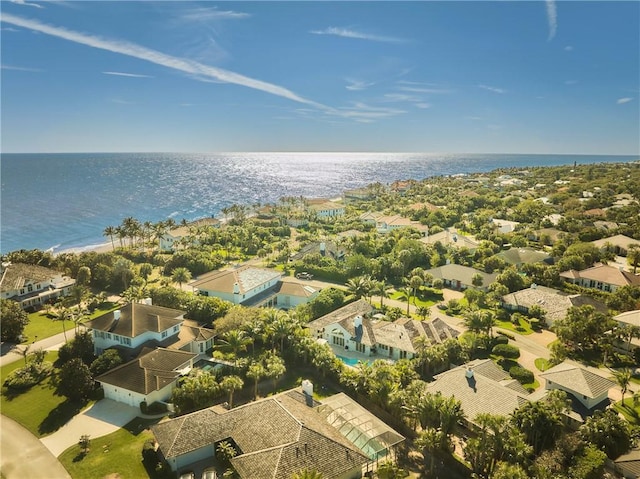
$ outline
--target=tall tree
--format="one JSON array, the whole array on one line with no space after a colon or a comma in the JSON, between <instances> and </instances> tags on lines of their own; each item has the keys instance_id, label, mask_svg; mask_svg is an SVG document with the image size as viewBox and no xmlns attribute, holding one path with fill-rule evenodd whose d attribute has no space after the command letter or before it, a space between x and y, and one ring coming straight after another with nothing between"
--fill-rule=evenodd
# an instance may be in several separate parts
<instances>
[{"instance_id":1,"label":"tall tree","mask_svg":"<svg viewBox=\"0 0 640 479\"><path fill-rule=\"evenodd\" d=\"M632 376L632 372L629 368L625 368L620 370L614 371L614 379L616 383L620 387L621 393L621 403L624 404L624 396L628 389Z\"/></svg>"},{"instance_id":2,"label":"tall tree","mask_svg":"<svg viewBox=\"0 0 640 479\"><path fill-rule=\"evenodd\" d=\"M224 391L229 393L229 409L233 409L233 395L235 391L241 389L244 384L243 380L237 375L230 375L224 377L220 383L220 386Z\"/></svg>"},{"instance_id":3,"label":"tall tree","mask_svg":"<svg viewBox=\"0 0 640 479\"><path fill-rule=\"evenodd\" d=\"M2 341L19 342L21 336L26 326L30 321L27 314L17 302L9 299L0 299L0 334Z\"/></svg>"},{"instance_id":4,"label":"tall tree","mask_svg":"<svg viewBox=\"0 0 640 479\"><path fill-rule=\"evenodd\" d=\"M104 236L108 236L110 238L112 246L112 249L115 250L114 235L116 235L117 231L116 227L112 226L108 226L104 229L103 234Z\"/></svg>"},{"instance_id":5,"label":"tall tree","mask_svg":"<svg viewBox=\"0 0 640 479\"><path fill-rule=\"evenodd\" d=\"M171 276L172 281L179 284L180 289L182 289L182 284L191 281L191 272L187 268L183 267L178 267L173 269Z\"/></svg>"}]
</instances>

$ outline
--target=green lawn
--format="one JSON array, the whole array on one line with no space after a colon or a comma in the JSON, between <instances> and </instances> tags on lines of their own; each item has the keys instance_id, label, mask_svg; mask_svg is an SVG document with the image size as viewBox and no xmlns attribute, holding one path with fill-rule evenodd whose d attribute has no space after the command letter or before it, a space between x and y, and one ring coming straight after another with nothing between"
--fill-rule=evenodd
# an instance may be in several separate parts
<instances>
[{"instance_id":1,"label":"green lawn","mask_svg":"<svg viewBox=\"0 0 640 479\"><path fill-rule=\"evenodd\" d=\"M536 359L535 359L534 363L537 369L542 372L546 371L546 370L551 368L552 366L548 360L544 358L538 358Z\"/></svg>"},{"instance_id":2,"label":"green lawn","mask_svg":"<svg viewBox=\"0 0 640 479\"><path fill-rule=\"evenodd\" d=\"M624 400L624 406L620 401L614 404L614 408L624 416L630 423L640 427L640 405L634 406L632 397L626 397Z\"/></svg>"},{"instance_id":3,"label":"green lawn","mask_svg":"<svg viewBox=\"0 0 640 479\"><path fill-rule=\"evenodd\" d=\"M72 417L88 404L76 404L68 402L65 397L55 395L55 388L50 377L39 384L20 394L12 395L4 388L0 397L0 409L4 415L16 421L37 437L42 437L53 432L63 425ZM16 369L24 366L24 362L20 360L0 368L0 379L3 383L9 373ZM45 361L53 362L57 359L58 353L54 351L47 353Z\"/></svg>"},{"instance_id":4,"label":"green lawn","mask_svg":"<svg viewBox=\"0 0 640 479\"><path fill-rule=\"evenodd\" d=\"M516 326L510 321L500 321L496 320L496 326L522 335L528 335L534 332L529 323L523 319L520 319L518 327Z\"/></svg>"},{"instance_id":5,"label":"green lawn","mask_svg":"<svg viewBox=\"0 0 640 479\"><path fill-rule=\"evenodd\" d=\"M430 307L440 301L428 299L430 300L425 300L418 297L411 296L411 305L417 307L423 306L424 307ZM403 296L401 292L396 291L390 294L390 299L406 302L406 299L402 299ZM405 304L404 308L406 312L406 304Z\"/></svg>"},{"instance_id":6,"label":"green lawn","mask_svg":"<svg viewBox=\"0 0 640 479\"><path fill-rule=\"evenodd\" d=\"M114 433L96 439L90 438L91 442L88 454L82 455L79 445L74 445L61 454L58 459L74 479L103 478L112 474L123 479L131 479L148 478L149 475L142 462L142 451L145 441L154 438L147 426L154 423L137 418Z\"/></svg>"},{"instance_id":7,"label":"green lawn","mask_svg":"<svg viewBox=\"0 0 640 479\"><path fill-rule=\"evenodd\" d=\"M22 343L29 343L37 340L41 340L63 332L63 322L56 320L51 317L43 310L29 314L29 322L25 328L24 333L25 339ZM87 321L107 312L117 309L119 305L112 303L106 303L102 307L97 309L82 322ZM64 326L68 332L74 328L74 323L71 321L64 321Z\"/></svg>"}]
</instances>

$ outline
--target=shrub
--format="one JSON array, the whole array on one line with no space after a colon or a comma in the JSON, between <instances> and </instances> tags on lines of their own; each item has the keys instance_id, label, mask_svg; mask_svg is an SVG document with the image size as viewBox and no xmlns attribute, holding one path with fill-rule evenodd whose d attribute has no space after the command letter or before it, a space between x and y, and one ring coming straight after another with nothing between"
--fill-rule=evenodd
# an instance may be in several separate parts
<instances>
[{"instance_id":1,"label":"shrub","mask_svg":"<svg viewBox=\"0 0 640 479\"><path fill-rule=\"evenodd\" d=\"M520 352L518 348L514 346L507 344L498 344L492 348L492 352L493 354L509 359L516 359L520 357Z\"/></svg>"},{"instance_id":2,"label":"shrub","mask_svg":"<svg viewBox=\"0 0 640 479\"><path fill-rule=\"evenodd\" d=\"M522 384L529 384L534 382L534 376L533 372L527 369L520 366L514 366L509 369L509 373L511 377L515 379Z\"/></svg>"},{"instance_id":3,"label":"shrub","mask_svg":"<svg viewBox=\"0 0 640 479\"><path fill-rule=\"evenodd\" d=\"M509 339L514 340L515 340L515 336L512 334L502 331L497 331L497 333L499 336L503 336Z\"/></svg>"},{"instance_id":4,"label":"shrub","mask_svg":"<svg viewBox=\"0 0 640 479\"><path fill-rule=\"evenodd\" d=\"M21 391L28 389L37 384L47 377L52 372L52 363L48 362L44 362L39 364L35 363L31 363L26 367L15 370L9 374L4 383L4 386L14 390Z\"/></svg>"},{"instance_id":5,"label":"shrub","mask_svg":"<svg viewBox=\"0 0 640 479\"><path fill-rule=\"evenodd\" d=\"M493 341L495 345L503 344L508 344L509 339L506 335L502 334L501 335L499 331L499 335L495 337Z\"/></svg>"}]
</instances>

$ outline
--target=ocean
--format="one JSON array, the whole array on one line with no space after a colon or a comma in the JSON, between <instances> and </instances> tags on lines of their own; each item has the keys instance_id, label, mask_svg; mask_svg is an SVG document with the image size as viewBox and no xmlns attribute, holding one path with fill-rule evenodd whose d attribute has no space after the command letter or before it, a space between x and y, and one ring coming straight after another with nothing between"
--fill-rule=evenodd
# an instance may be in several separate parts
<instances>
[{"instance_id":1,"label":"ocean","mask_svg":"<svg viewBox=\"0 0 640 479\"><path fill-rule=\"evenodd\" d=\"M118 226L126 216L153 222L170 218L191 220L207 216L220 216L221 209L234 203L248 205L273 202L284 196L337 197L345 190L379 182L386 184L399 179L422 179L433 176L483 172L505 167L523 167L638 161L638 156L465 154L383 153L219 153L213 154L143 153L5 154L0 155L1 204L0 209L0 252L36 248L56 251L88 249L107 242L102 233L106 225Z\"/></svg>"}]
</instances>

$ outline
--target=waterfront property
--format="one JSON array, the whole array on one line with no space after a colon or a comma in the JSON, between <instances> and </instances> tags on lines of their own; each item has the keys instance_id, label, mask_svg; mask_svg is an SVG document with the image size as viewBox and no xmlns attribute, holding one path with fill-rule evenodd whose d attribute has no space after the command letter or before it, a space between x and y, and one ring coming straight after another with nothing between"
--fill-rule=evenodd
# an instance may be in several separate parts
<instances>
[{"instance_id":1,"label":"waterfront property","mask_svg":"<svg viewBox=\"0 0 640 479\"><path fill-rule=\"evenodd\" d=\"M195 463L213 465L217 445L223 441L232 444L237 454L229 461L240 479L290 479L292 475L305 469L318 471L323 477L341 479L358 478L376 462L404 440L402 436L343 393L318 401L313 400L311 383L303 380L303 388L294 389L220 413L214 408L205 409L155 425L151 428L159 447L159 451L167 461L173 471L185 470Z\"/></svg>"},{"instance_id":2,"label":"waterfront property","mask_svg":"<svg viewBox=\"0 0 640 479\"><path fill-rule=\"evenodd\" d=\"M221 224L220 220L213 218L204 218L192 222L186 225L182 225L165 232L160 238L159 246L162 251L172 251L178 249L179 247L192 246L196 245L197 241L196 237L198 229L204 227L220 228Z\"/></svg>"},{"instance_id":3,"label":"waterfront property","mask_svg":"<svg viewBox=\"0 0 640 479\"><path fill-rule=\"evenodd\" d=\"M158 348L154 350L143 351L139 357L115 368L97 377L96 380L101 384L106 398L136 407L142 402L149 404L160 401L165 401L170 398L179 377L189 372L193 366L193 361L197 354L188 352L162 348Z\"/></svg>"},{"instance_id":4,"label":"waterfront property","mask_svg":"<svg viewBox=\"0 0 640 479\"><path fill-rule=\"evenodd\" d=\"M19 263L3 263L0 267L0 294L3 299L10 299L17 302L24 309L33 310L37 309L47 302L51 302L62 296L68 295L76 281L60 272L42 266Z\"/></svg>"},{"instance_id":5,"label":"waterfront property","mask_svg":"<svg viewBox=\"0 0 640 479\"><path fill-rule=\"evenodd\" d=\"M440 343L449 338L456 338L459 332L452 328L439 318L429 321L419 321L407 318L401 318L393 322L371 318L372 307L365 300L359 300L313 321L307 324L313 337L327 341L338 355L348 350L348 357L353 360L362 359L410 359L416 356L421 347L426 347Z\"/></svg>"}]
</instances>

